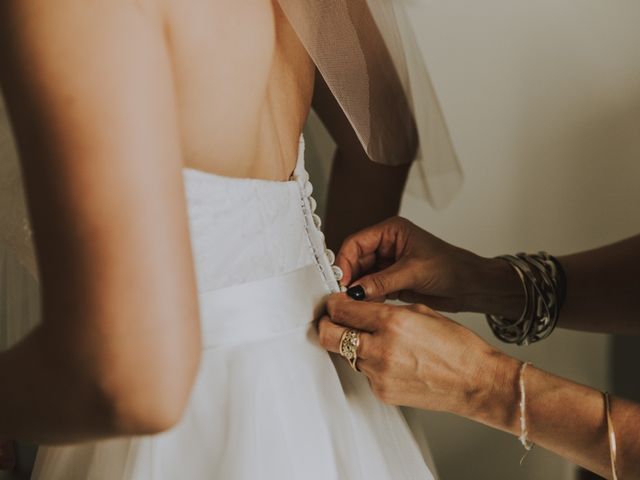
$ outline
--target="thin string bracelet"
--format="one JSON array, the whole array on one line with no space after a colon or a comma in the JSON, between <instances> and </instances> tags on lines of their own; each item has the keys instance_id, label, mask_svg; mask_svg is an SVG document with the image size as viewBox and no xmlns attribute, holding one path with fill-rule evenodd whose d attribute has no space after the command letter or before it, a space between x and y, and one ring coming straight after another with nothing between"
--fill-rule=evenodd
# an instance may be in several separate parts
<instances>
[{"instance_id":1,"label":"thin string bracelet","mask_svg":"<svg viewBox=\"0 0 640 480\"><path fill-rule=\"evenodd\" d=\"M617 446L615 433L611 416L611 412L609 392L605 391L603 393L607 426L607 432L609 449L612 477L613 480L618 480L617 469Z\"/></svg>"},{"instance_id":2,"label":"thin string bracelet","mask_svg":"<svg viewBox=\"0 0 640 480\"><path fill-rule=\"evenodd\" d=\"M518 438L526 451L519 462L521 466L529 451L533 448L534 444L528 440L528 431L526 417L526 392L524 380L524 372L527 366L532 364L529 362L522 362L519 372L519 377L518 384L519 382L520 400L519 404L520 414L520 435Z\"/></svg>"}]
</instances>

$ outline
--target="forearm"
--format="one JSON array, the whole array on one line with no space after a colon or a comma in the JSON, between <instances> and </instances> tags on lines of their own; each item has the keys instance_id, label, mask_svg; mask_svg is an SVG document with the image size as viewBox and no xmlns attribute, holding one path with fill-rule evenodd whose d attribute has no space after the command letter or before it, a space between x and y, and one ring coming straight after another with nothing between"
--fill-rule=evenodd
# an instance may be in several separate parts
<instances>
[{"instance_id":1,"label":"forearm","mask_svg":"<svg viewBox=\"0 0 640 480\"><path fill-rule=\"evenodd\" d=\"M71 373L61 365L60 356L66 357L65 361L71 361L73 356L71 352L55 352L45 338L45 331L39 326L30 336L10 350L0 354L0 383L2 390L0 397L0 438L8 438L40 444L45 443L50 444L67 443L99 438L115 434L113 418L109 416L106 402L101 402L99 396L93 392L89 382L83 382L79 376Z\"/></svg>"},{"instance_id":2,"label":"forearm","mask_svg":"<svg viewBox=\"0 0 640 480\"><path fill-rule=\"evenodd\" d=\"M558 258L566 273L567 291L565 302L560 312L558 327L599 332L640 334L640 328L640 243L640 235L604 247ZM473 257L465 279L467 286L465 290L473 293L462 300L463 310L495 314L510 318L518 318L524 308L524 297L521 282L512 267L504 260Z\"/></svg>"},{"instance_id":3,"label":"forearm","mask_svg":"<svg viewBox=\"0 0 640 480\"><path fill-rule=\"evenodd\" d=\"M325 226L328 246L337 251L346 237L366 227L398 214L410 164L399 166L388 166L374 163L366 155L360 144L351 143L351 148L339 147L335 155L330 179Z\"/></svg>"},{"instance_id":4,"label":"forearm","mask_svg":"<svg viewBox=\"0 0 640 480\"><path fill-rule=\"evenodd\" d=\"M523 377L526 394L526 422L530 441L607 478L611 478L610 458L607 431L606 413L602 392L561 378L529 366L524 372ZM506 356L500 356L497 374L484 403L471 417L480 422L505 431L517 436L521 435L520 422L518 376L521 362ZM640 480L640 405L617 398L612 398L611 415L617 441L618 460L617 465L620 478Z\"/></svg>"},{"instance_id":5,"label":"forearm","mask_svg":"<svg viewBox=\"0 0 640 480\"><path fill-rule=\"evenodd\" d=\"M559 319L559 327L581 330L616 333L640 334L640 249L640 235L600 248L559 258L566 272L567 280L567 297Z\"/></svg>"}]
</instances>

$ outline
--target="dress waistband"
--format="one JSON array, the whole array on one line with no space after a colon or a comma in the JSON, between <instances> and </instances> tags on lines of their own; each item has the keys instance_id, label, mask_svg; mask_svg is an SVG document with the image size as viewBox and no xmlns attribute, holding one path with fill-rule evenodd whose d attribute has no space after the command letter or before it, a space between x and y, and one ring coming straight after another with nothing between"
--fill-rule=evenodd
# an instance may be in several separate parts
<instances>
[{"instance_id":1,"label":"dress waistband","mask_svg":"<svg viewBox=\"0 0 640 480\"><path fill-rule=\"evenodd\" d=\"M202 293L199 295L203 348L211 348L254 341L282 333L308 324L320 316L323 310L326 296L330 293L316 264L311 264L291 272L277 276Z\"/></svg>"}]
</instances>

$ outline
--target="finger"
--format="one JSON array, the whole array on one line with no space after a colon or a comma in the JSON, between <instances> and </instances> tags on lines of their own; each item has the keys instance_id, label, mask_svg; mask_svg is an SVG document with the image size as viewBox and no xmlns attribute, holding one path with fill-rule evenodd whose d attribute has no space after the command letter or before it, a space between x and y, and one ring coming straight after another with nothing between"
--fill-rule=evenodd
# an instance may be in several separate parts
<instances>
[{"instance_id":1,"label":"finger","mask_svg":"<svg viewBox=\"0 0 640 480\"><path fill-rule=\"evenodd\" d=\"M433 316L437 314L433 309L426 305L419 303L414 304L410 304L399 308L404 308L410 311L423 315L429 316Z\"/></svg>"},{"instance_id":2,"label":"finger","mask_svg":"<svg viewBox=\"0 0 640 480\"><path fill-rule=\"evenodd\" d=\"M343 333L348 329L332 322L328 316L324 316L320 320L318 324L319 340L322 347L331 352L340 354L340 345ZM361 331L359 334L359 338L360 342L357 350L358 358L363 360L367 359L371 349L372 338L370 334Z\"/></svg>"},{"instance_id":3,"label":"finger","mask_svg":"<svg viewBox=\"0 0 640 480\"><path fill-rule=\"evenodd\" d=\"M372 253L373 254L368 254L358 258L356 268L352 272L352 274L348 282L344 282L345 285L349 285L353 280L358 278L366 273L373 271L374 269L378 267L378 258L376 254Z\"/></svg>"},{"instance_id":4,"label":"finger","mask_svg":"<svg viewBox=\"0 0 640 480\"><path fill-rule=\"evenodd\" d=\"M360 286L364 291L364 298L370 299L383 298L391 295L395 295L404 290L410 290L414 288L417 282L420 273L415 265L405 259L401 259L387 268L378 272L367 275L357 280L350 288Z\"/></svg>"},{"instance_id":5,"label":"finger","mask_svg":"<svg viewBox=\"0 0 640 480\"><path fill-rule=\"evenodd\" d=\"M380 329L384 322L388 317L390 306L379 303L361 302L353 300L344 294L333 294L328 298L327 305L327 310L332 321L343 326L357 329L373 333Z\"/></svg>"},{"instance_id":6,"label":"finger","mask_svg":"<svg viewBox=\"0 0 640 480\"><path fill-rule=\"evenodd\" d=\"M345 330L345 327L342 327L332 322L329 317L325 315L319 320L318 325L319 342L323 348L330 352L339 353L340 341Z\"/></svg>"},{"instance_id":7,"label":"finger","mask_svg":"<svg viewBox=\"0 0 640 480\"><path fill-rule=\"evenodd\" d=\"M343 284L348 285L355 279L359 277L365 272L369 271L376 264L376 252L381 238L381 234L375 230L369 229L357 233L347 238L342 245L336 258L336 265L342 269L343 273Z\"/></svg>"},{"instance_id":8,"label":"finger","mask_svg":"<svg viewBox=\"0 0 640 480\"><path fill-rule=\"evenodd\" d=\"M393 257L396 250L398 228L403 224L404 220L395 217L364 229L348 237L343 243L337 256L336 263L344 272L343 281L347 285L352 281L371 269L375 265L377 257L384 256L389 256Z\"/></svg>"},{"instance_id":9,"label":"finger","mask_svg":"<svg viewBox=\"0 0 640 480\"><path fill-rule=\"evenodd\" d=\"M365 375L370 383L370 377L375 374L375 368L374 363L372 360L359 356L356 365L359 372Z\"/></svg>"}]
</instances>

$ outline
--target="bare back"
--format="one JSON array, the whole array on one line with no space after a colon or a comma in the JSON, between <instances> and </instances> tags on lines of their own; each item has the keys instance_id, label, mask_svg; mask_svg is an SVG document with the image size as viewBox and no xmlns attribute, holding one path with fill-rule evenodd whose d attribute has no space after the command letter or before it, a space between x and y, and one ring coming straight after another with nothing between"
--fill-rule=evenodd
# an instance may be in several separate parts
<instances>
[{"instance_id":1,"label":"bare back","mask_svg":"<svg viewBox=\"0 0 640 480\"><path fill-rule=\"evenodd\" d=\"M276 2L272 0L168 0L166 10L166 28L175 83L178 117L185 166L232 177L251 177L279 180L287 179L295 164L299 135L309 111L313 88L314 66Z\"/></svg>"},{"instance_id":2,"label":"bare back","mask_svg":"<svg viewBox=\"0 0 640 480\"><path fill-rule=\"evenodd\" d=\"M43 303L43 347L33 343L26 346L36 352L50 351L52 359L64 359L65 364L86 366L70 393L79 403L63 395L46 407L52 414L31 432L38 442L77 441L112 434L89 419L98 419L85 392L99 390L118 404L118 430L130 433L163 429L176 420L187 401L200 357L200 331L198 299L183 173L185 166L228 176L286 180L294 167L299 134L310 108L315 68L273 0L31 0L0 2L0 87L6 101L18 148L33 231ZM44 410L16 394L15 400L3 399L15 422L1 433L27 435L25 425L35 425L29 412ZM59 382L41 370L22 375L44 390ZM164 399L158 409L149 408L146 396Z\"/></svg>"}]
</instances>

